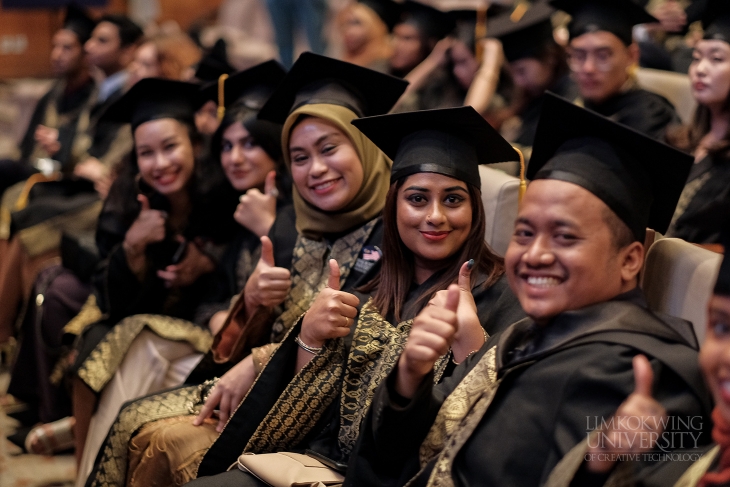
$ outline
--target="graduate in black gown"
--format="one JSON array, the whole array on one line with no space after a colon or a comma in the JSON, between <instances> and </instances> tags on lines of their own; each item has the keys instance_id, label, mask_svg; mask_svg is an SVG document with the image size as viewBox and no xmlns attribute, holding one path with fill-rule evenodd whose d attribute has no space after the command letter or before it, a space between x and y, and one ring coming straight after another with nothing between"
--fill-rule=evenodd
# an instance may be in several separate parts
<instances>
[{"instance_id":1,"label":"graduate in black gown","mask_svg":"<svg viewBox=\"0 0 730 487\"><path fill-rule=\"evenodd\" d=\"M384 212L383 256L375 279L361 289L373 297L343 293L335 289L323 289L305 316L283 342L253 386L250 402L245 400L201 462L198 477L222 472L209 478L200 478L188 485L263 485L249 474L238 469L222 473L243 451L260 454L281 450L304 453L308 449L328 459L331 464L346 465L375 388L395 364L409 331L421 325L412 319L428 304L443 300L448 286L458 281L461 307L460 335L448 353L438 361L438 376L449 376L455 364L477 350L485 341L483 333L496 334L524 315L508 286L499 259L485 246L482 227L486 218L480 201L478 165L518 158L516 152L470 107L370 117L353 122L394 160L391 187ZM295 421L284 420L291 410L298 411ZM470 257L475 268L463 263ZM300 397L296 391L311 391ZM287 383L294 369L298 373Z\"/></svg>"},{"instance_id":2,"label":"graduate in black gown","mask_svg":"<svg viewBox=\"0 0 730 487\"><path fill-rule=\"evenodd\" d=\"M645 23L654 23L658 21L631 0L551 0L551 5L570 14L573 18L568 26L570 41L568 49L569 65L580 92L584 106L605 116L654 138L663 140L668 126L681 123L672 104L663 97L638 87L633 71L638 67L639 49L632 37L633 25Z\"/></svg>"},{"instance_id":3,"label":"graduate in black gown","mask_svg":"<svg viewBox=\"0 0 730 487\"><path fill-rule=\"evenodd\" d=\"M502 44L504 54L514 87L512 98L509 106L502 113L489 116L490 121L500 123L509 117L518 116L521 123L513 142L524 147L532 147L545 91L550 91L562 97L572 101L578 96L577 87L570 77L565 59L565 50L554 41L551 17L555 10L545 1L533 3L524 15L515 21L512 12L490 19L487 29L488 35L499 40ZM498 76L499 72L492 75Z\"/></svg>"},{"instance_id":4,"label":"graduate in black gown","mask_svg":"<svg viewBox=\"0 0 730 487\"><path fill-rule=\"evenodd\" d=\"M711 1L703 20L705 31L704 38L696 44L689 72L694 98L699 102L692 124L672 134L672 141L682 149L694 153L696 162L691 171L667 235L700 244L719 243L723 221L730 213L730 123L730 3L721 1Z\"/></svg>"},{"instance_id":5,"label":"graduate in black gown","mask_svg":"<svg viewBox=\"0 0 730 487\"><path fill-rule=\"evenodd\" d=\"M434 323L429 340L409 340L394 371L378 389L348 468L347 485L402 485L415 475L415 485L542 485L557 462L594 429L589 418L609 418L634 388L633 358L638 354L646 354L654 374L655 396L673 417L709 416L709 401L696 365L698 344L690 323L650 312L636 282L643 262L646 225L662 231L667 225L691 162L688 156L555 97L547 96L528 174L532 180L520 207L514 233L505 261L509 282L528 316L491 340L441 384L433 387L432 358L448 348L454 332L455 313L445 313ZM430 356L421 353L423 345L434 351ZM711 441L705 430L702 441Z\"/></svg>"}]
</instances>

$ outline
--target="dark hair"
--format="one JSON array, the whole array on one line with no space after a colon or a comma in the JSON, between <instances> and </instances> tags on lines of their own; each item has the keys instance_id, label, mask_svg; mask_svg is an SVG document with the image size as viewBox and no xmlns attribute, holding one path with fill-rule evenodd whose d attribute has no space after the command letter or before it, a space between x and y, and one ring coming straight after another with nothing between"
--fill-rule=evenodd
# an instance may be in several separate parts
<instances>
[{"instance_id":1,"label":"dark hair","mask_svg":"<svg viewBox=\"0 0 730 487\"><path fill-rule=\"evenodd\" d=\"M612 242L616 250L620 250L637 240L633 233L627 224L620 219L609 207L603 208L602 217L604 221L609 228L612 238Z\"/></svg>"},{"instance_id":2,"label":"dark hair","mask_svg":"<svg viewBox=\"0 0 730 487\"><path fill-rule=\"evenodd\" d=\"M211 155L214 161L220 166L223 134L230 126L236 123L242 124L253 138L255 144L261 147L276 164L277 180L277 187L282 196L291 194L291 182L283 160L281 141L281 125L266 121L257 119L258 111L247 106L244 101L240 100L225 110L225 114L218 128L211 138Z\"/></svg>"},{"instance_id":3,"label":"dark hair","mask_svg":"<svg viewBox=\"0 0 730 487\"><path fill-rule=\"evenodd\" d=\"M681 150L692 153L697 149L704 136L709 133L711 126L711 113L709 108L703 105L698 105L691 124L673 128L667 131L667 142ZM730 126L722 141L708 148L708 154L712 156L718 156L725 159L730 159ZM726 100L723 108L725 113L730 114L730 95Z\"/></svg>"},{"instance_id":4,"label":"dark hair","mask_svg":"<svg viewBox=\"0 0 730 487\"><path fill-rule=\"evenodd\" d=\"M398 192L408 177L404 177L391 184L383 211L384 234L382 244L383 255L380 273L362 289L367 292L376 289L373 298L374 304L383 317L392 313L397 321L401 321L405 301L413 283L415 272L413 253L401 240L397 226L397 204ZM428 289L416 301L414 309L419 310L423 308L437 291L445 289L452 283L456 282L461 265L470 259L474 259L475 263L471 276L486 275L485 288L492 286L504 273L504 260L491 251L484 240L486 221L485 211L481 201L481 191L471 184L467 184L472 208L472 227L462 248L444 262L441 278Z\"/></svg>"},{"instance_id":5,"label":"dark hair","mask_svg":"<svg viewBox=\"0 0 730 487\"><path fill-rule=\"evenodd\" d=\"M143 32L141 28L127 16L116 14L109 14L102 16L97 23L108 22L113 24L117 27L120 40L121 47L127 47L137 43L143 38Z\"/></svg>"}]
</instances>

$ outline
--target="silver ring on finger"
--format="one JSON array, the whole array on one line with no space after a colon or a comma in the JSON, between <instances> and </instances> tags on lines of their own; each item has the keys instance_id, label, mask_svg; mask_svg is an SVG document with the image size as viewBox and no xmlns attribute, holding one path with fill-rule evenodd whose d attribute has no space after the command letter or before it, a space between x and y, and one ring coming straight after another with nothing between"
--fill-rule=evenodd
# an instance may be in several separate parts
<instances>
[{"instance_id":1,"label":"silver ring on finger","mask_svg":"<svg viewBox=\"0 0 730 487\"><path fill-rule=\"evenodd\" d=\"M269 191L269 195L275 198L278 198L279 194L279 193L278 189L274 187Z\"/></svg>"}]
</instances>

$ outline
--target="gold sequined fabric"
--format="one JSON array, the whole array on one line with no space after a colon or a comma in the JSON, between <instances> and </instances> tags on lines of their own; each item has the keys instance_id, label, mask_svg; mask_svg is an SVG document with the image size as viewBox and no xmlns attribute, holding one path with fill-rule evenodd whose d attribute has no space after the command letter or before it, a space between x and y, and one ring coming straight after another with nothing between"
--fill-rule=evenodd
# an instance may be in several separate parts
<instances>
[{"instance_id":1,"label":"gold sequined fabric","mask_svg":"<svg viewBox=\"0 0 730 487\"><path fill-rule=\"evenodd\" d=\"M93 479L91 487L125 487L126 479L128 463L129 443L133 435L146 424L156 421L188 414L191 403L197 404L201 403L200 386L190 386L176 389L139 400L123 408L112 427L102 448L101 460L91 475Z\"/></svg>"},{"instance_id":2,"label":"gold sequined fabric","mask_svg":"<svg viewBox=\"0 0 730 487\"><path fill-rule=\"evenodd\" d=\"M147 328L164 339L189 342L199 353L206 353L211 345L213 339L209 332L188 321L161 315L141 314L125 318L112 328L91 353L78 370L78 376L95 392L99 393L112 377L124 358L127 351L134 340L142 330Z\"/></svg>"},{"instance_id":3,"label":"gold sequined fabric","mask_svg":"<svg viewBox=\"0 0 730 487\"><path fill-rule=\"evenodd\" d=\"M677 221L686 211L687 208L695 196L710 178L711 176L711 170L686 184L682 192L666 235L671 235L674 233Z\"/></svg>"}]
</instances>

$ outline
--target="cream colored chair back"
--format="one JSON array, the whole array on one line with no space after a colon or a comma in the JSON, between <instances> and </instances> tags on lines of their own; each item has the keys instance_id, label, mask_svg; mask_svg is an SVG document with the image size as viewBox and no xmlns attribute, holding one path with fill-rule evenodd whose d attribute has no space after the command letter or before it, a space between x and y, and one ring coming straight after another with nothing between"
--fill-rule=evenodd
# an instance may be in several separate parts
<instances>
[{"instance_id":1,"label":"cream colored chair back","mask_svg":"<svg viewBox=\"0 0 730 487\"><path fill-rule=\"evenodd\" d=\"M722 258L720 254L696 246L680 239L664 238L656 241L651 247L647 255L642 280L642 287L649 305L652 310L682 318L692 322L700 345L704 339L707 315L707 305L712 292Z\"/></svg>"},{"instance_id":2,"label":"cream colored chair back","mask_svg":"<svg viewBox=\"0 0 730 487\"><path fill-rule=\"evenodd\" d=\"M696 102L692 95L691 88L691 84L688 75L674 72L643 68L637 70L637 80L640 86L646 90L651 91L667 98L674 106L683 123L687 124L691 122L696 106Z\"/></svg>"},{"instance_id":3,"label":"cream colored chair back","mask_svg":"<svg viewBox=\"0 0 730 487\"><path fill-rule=\"evenodd\" d=\"M479 167L481 182L482 201L486 216L486 223L485 240L498 255L504 256L513 232L514 223L517 215L519 184L520 179L483 165Z\"/></svg>"}]
</instances>

